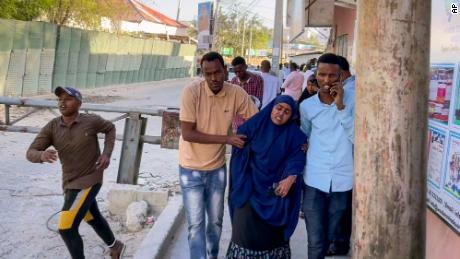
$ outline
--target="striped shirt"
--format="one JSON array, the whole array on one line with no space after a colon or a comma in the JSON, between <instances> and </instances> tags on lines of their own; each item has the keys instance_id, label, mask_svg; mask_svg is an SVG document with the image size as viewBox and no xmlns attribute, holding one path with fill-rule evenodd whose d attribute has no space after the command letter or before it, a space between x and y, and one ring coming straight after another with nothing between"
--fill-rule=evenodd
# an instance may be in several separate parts
<instances>
[{"instance_id":1,"label":"striped shirt","mask_svg":"<svg viewBox=\"0 0 460 259\"><path fill-rule=\"evenodd\" d=\"M264 86L263 83L263 79L260 75L247 72L250 76L248 80L242 83L236 75L231 81L232 84L238 85L244 89L249 95L252 95L258 98L261 103L262 103L263 99L263 91ZM237 116L234 120L232 124L233 132L234 130L235 133L239 126L243 124L244 120L239 116Z\"/></svg>"}]
</instances>

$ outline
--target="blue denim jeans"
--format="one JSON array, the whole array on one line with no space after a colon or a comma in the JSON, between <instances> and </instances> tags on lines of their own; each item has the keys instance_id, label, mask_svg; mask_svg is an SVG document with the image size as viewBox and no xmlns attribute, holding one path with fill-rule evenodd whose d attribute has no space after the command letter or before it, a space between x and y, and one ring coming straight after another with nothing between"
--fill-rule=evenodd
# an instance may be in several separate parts
<instances>
[{"instance_id":1,"label":"blue denim jeans","mask_svg":"<svg viewBox=\"0 0 460 259\"><path fill-rule=\"evenodd\" d=\"M210 171L199 171L180 167L180 183L185 211L188 225L188 239L191 259L204 259L218 256L220 236L221 236L224 204L224 194L226 186L226 166Z\"/></svg>"},{"instance_id":2,"label":"blue denim jeans","mask_svg":"<svg viewBox=\"0 0 460 259\"><path fill-rule=\"evenodd\" d=\"M333 192L327 193L313 187L304 184L303 204L302 209L305 216L305 220L308 238L308 259L323 259L325 256L330 243L333 242L335 237L339 235L341 221L345 215L348 204L347 199L351 196L348 194L352 191L340 192Z\"/></svg>"}]
</instances>

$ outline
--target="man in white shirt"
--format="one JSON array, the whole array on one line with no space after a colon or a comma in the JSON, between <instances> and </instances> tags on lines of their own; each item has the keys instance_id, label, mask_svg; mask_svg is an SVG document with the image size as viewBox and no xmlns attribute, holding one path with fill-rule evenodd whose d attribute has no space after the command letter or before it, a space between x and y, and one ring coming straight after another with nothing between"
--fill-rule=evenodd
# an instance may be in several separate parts
<instances>
[{"instance_id":1,"label":"man in white shirt","mask_svg":"<svg viewBox=\"0 0 460 259\"><path fill-rule=\"evenodd\" d=\"M264 59L261 63L261 74L264 83L263 92L262 109L269 103L278 95L280 94L281 90L281 82L279 78L270 74L271 65L269 61Z\"/></svg>"},{"instance_id":2,"label":"man in white shirt","mask_svg":"<svg viewBox=\"0 0 460 259\"><path fill-rule=\"evenodd\" d=\"M347 244L336 239L345 236L342 232L347 233L341 226L351 208L351 202L353 182L353 157L355 100L354 91L350 90L344 90L340 80L341 72L339 60L335 54L327 53L319 57L316 75L318 86L318 93L302 102L300 106L301 122L301 128L308 137L307 163L304 173L304 192L303 207L308 237L308 259L323 259L327 255L334 255L348 252L349 247L343 247L343 252L340 246L332 249L331 244Z\"/></svg>"},{"instance_id":3,"label":"man in white shirt","mask_svg":"<svg viewBox=\"0 0 460 259\"><path fill-rule=\"evenodd\" d=\"M285 63L283 69L282 68L283 76L283 82L285 81L291 72L290 65L289 63Z\"/></svg>"}]
</instances>

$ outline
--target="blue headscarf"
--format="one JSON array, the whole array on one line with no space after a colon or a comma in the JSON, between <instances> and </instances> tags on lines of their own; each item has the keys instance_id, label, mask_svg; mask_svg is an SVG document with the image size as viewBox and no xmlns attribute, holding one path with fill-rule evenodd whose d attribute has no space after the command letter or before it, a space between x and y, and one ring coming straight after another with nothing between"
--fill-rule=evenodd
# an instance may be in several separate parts
<instances>
[{"instance_id":1,"label":"blue headscarf","mask_svg":"<svg viewBox=\"0 0 460 259\"><path fill-rule=\"evenodd\" d=\"M233 148L230 166L231 175L229 203L231 217L235 208L240 208L249 201L252 207L262 219L272 225L285 228L285 239L288 240L294 231L297 224L300 207L300 202L303 170L306 162L306 156L301 149L302 144L306 143L306 136L293 121L299 116L296 103L291 96L281 95L276 98L258 113L239 127L238 134L243 134L247 136L246 144L243 149ZM274 124L271 119L271 112L275 105L280 103L286 103L292 108L292 114L287 123L279 126ZM287 196L283 198L270 193L270 187L289 176L290 175L298 175L296 181L292 186Z\"/></svg>"}]
</instances>

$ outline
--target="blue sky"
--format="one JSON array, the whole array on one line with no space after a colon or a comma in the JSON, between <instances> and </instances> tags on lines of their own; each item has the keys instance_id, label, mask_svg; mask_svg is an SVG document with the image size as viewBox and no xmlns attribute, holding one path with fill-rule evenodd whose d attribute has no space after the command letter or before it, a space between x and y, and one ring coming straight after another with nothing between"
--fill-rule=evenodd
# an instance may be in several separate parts
<instances>
[{"instance_id":1,"label":"blue sky","mask_svg":"<svg viewBox=\"0 0 460 259\"><path fill-rule=\"evenodd\" d=\"M231 8L232 3L238 2L242 4L242 8L250 15L257 14L259 18L263 21L264 25L271 28L273 27L274 12L275 4L275 0L220 0L221 6L224 11L229 8ZM157 10L170 17L175 19L177 14L177 9L179 0L140 0L143 2L151 6ZM206 0L182 0L182 3L180 16L180 20L189 21L194 19L197 15L197 6L199 2L206 2Z\"/></svg>"}]
</instances>

